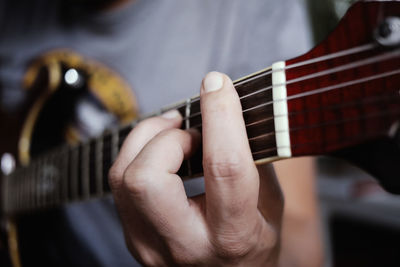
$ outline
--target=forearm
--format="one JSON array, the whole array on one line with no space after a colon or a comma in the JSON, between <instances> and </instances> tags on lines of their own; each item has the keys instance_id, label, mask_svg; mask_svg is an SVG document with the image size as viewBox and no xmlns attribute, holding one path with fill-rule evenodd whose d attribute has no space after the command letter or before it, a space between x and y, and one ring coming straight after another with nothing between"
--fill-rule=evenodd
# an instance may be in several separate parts
<instances>
[{"instance_id":1,"label":"forearm","mask_svg":"<svg viewBox=\"0 0 400 267\"><path fill-rule=\"evenodd\" d=\"M287 267L294 266L305 266L310 267L323 265L324 252L321 229L321 223L315 185L315 171L313 159L307 158L297 159L279 162L275 164L276 172L284 194L285 200L281 238L281 248L279 265Z\"/></svg>"}]
</instances>

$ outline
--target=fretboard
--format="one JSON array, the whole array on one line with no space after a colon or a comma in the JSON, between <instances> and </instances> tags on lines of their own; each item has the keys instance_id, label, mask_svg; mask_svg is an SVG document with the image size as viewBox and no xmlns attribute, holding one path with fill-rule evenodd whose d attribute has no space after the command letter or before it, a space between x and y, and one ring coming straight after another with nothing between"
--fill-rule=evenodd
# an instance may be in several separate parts
<instances>
[{"instance_id":1,"label":"fretboard","mask_svg":"<svg viewBox=\"0 0 400 267\"><path fill-rule=\"evenodd\" d=\"M2 183L3 196L2 211L7 214L18 214L62 205L71 202L87 200L91 198L103 197L110 193L108 182L108 172L129 132L134 128L137 123L146 118L160 114L172 109L177 109L183 117L181 129L197 128L200 132L202 126L199 97L193 97L155 113L141 118L129 124L106 132L100 136L73 146L67 145L53 150L31 160L28 166L17 168L11 175L3 177ZM270 69L266 69L234 82L241 101L245 123L254 160L260 160L277 156L276 141L274 130L274 119L272 101L272 75ZM201 176L203 172L202 167L201 147L196 154L183 162L178 174L184 179Z\"/></svg>"}]
</instances>

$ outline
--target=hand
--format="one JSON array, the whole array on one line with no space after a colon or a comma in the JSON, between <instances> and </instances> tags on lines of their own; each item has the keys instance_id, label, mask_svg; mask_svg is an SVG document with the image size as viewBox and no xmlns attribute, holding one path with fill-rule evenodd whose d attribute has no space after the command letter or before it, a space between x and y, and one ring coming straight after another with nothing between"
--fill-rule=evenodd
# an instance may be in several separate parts
<instances>
[{"instance_id":1,"label":"hand","mask_svg":"<svg viewBox=\"0 0 400 267\"><path fill-rule=\"evenodd\" d=\"M190 157L199 142L200 134L192 130L185 131L178 129L182 119L176 110L158 117L151 118L140 123L128 136L109 174L109 180L123 226L127 245L132 254L144 265L205 265L209 266L230 265L257 266L272 266L277 265L283 205L282 195L272 168L268 164L257 168L253 161L247 137L239 98L229 78L222 74L213 72L208 74L203 81L200 94L203 126L203 163L206 194L190 198L186 196L181 178L176 174L184 158Z\"/></svg>"}]
</instances>

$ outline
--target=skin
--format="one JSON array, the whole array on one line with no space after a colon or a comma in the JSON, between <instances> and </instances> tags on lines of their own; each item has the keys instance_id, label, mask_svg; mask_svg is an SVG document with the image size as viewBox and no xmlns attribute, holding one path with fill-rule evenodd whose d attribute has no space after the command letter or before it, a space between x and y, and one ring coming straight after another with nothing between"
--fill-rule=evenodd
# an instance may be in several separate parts
<instances>
[{"instance_id":1,"label":"skin","mask_svg":"<svg viewBox=\"0 0 400 267\"><path fill-rule=\"evenodd\" d=\"M171 112L163 116L151 118L142 122L129 134L109 174L109 180L123 226L127 245L133 256L143 264L149 266L203 265L208 266L276 266L280 263L295 263L296 256L291 253L280 255L280 249L286 250L292 247L291 243L281 242L281 232L288 224L282 223L284 211L283 195L272 165L255 166L252 158L245 129L239 98L228 76L214 72L208 74L203 81L200 92L203 127L202 134L192 130L184 131L179 129L182 119L178 112ZM176 174L184 158L189 157L196 149L201 139L203 144L203 162L205 185L205 194L191 198L187 197L180 177ZM289 226L289 239L296 235ZM315 216L302 222L314 221ZM288 205L285 213L290 211Z\"/></svg>"}]
</instances>

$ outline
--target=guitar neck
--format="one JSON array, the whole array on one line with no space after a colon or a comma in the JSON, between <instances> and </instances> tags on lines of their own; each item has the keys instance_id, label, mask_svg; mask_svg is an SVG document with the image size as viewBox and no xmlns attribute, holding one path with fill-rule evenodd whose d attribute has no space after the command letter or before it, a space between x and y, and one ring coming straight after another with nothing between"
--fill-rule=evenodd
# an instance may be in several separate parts
<instances>
[{"instance_id":1,"label":"guitar neck","mask_svg":"<svg viewBox=\"0 0 400 267\"><path fill-rule=\"evenodd\" d=\"M46 153L32 160L28 166L17 168L11 175L3 177L2 182L3 195L2 208L3 213L14 214L38 210L71 202L86 200L92 198L102 197L110 193L108 182L108 171L116 157L124 140L137 123L146 118L160 114L172 109L177 109L183 116L182 129L196 128L201 131L202 127L199 96L196 96L137 120L130 124L122 126L116 129L107 131L101 136L72 146L65 146ZM250 142L255 160L263 159L277 156L274 128L273 109L271 105L265 105L273 100L271 88L272 84L272 76L271 67L239 80L234 83L242 102L243 111ZM202 175L201 154L201 148L200 151L189 160L184 161L178 173L185 179ZM260 134L266 132L270 134Z\"/></svg>"},{"instance_id":2,"label":"guitar neck","mask_svg":"<svg viewBox=\"0 0 400 267\"><path fill-rule=\"evenodd\" d=\"M397 44L385 47L386 36L378 36L379 45L373 40L377 27L387 22L384 17L396 16L400 13L400 4L385 1L385 16L378 12L383 5L381 1L361 1L346 15L333 34L324 42L303 56L284 62L277 62L271 67L238 80L234 84L240 98L250 147L255 161L259 163L298 156L328 154L372 140L380 138L392 138L399 132L400 102L400 49ZM107 180L108 171L116 157L125 138L138 121L108 132L99 137L74 146L67 146L53 151L33 160L28 167L19 168L10 175L2 178L2 213L12 214L54 206L74 201L104 196L110 192ZM182 129L197 128L200 132L202 126L199 97L192 97L178 104L162 110L154 115L176 108L183 116ZM183 179L202 175L202 156L200 148L197 154L184 162L178 173ZM357 33L349 39L348 32ZM354 22L364 21L362 27ZM363 13L363 8L369 11Z\"/></svg>"}]
</instances>

